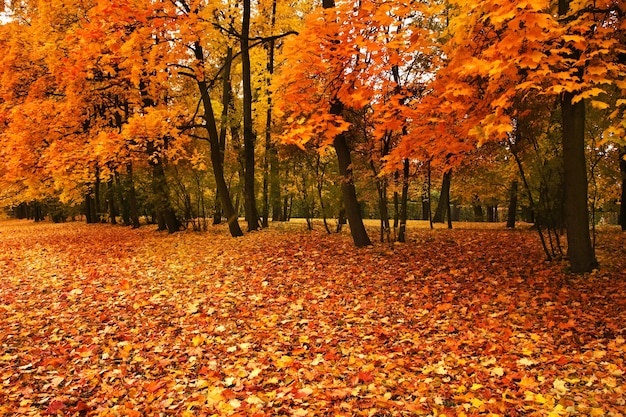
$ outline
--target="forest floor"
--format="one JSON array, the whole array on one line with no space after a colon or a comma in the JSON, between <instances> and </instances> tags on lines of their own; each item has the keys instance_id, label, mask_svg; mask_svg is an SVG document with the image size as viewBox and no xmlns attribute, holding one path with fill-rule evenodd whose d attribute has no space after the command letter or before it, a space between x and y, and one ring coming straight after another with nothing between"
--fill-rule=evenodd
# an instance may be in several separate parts
<instances>
[{"instance_id":1,"label":"forest floor","mask_svg":"<svg viewBox=\"0 0 626 417\"><path fill-rule=\"evenodd\" d=\"M408 244L375 244L370 248L354 249L347 234L326 235L321 228L308 232L302 226L274 227L233 240L222 225L205 232L158 233L152 225L135 230L121 226L0 221L0 416L206 416L210 415L303 416L477 416L625 416L626 408L626 235L611 227L600 231L597 242L601 269L585 275L568 274L566 262L546 263L536 233L529 230L484 229L472 224L453 230L410 227Z\"/></svg>"}]
</instances>

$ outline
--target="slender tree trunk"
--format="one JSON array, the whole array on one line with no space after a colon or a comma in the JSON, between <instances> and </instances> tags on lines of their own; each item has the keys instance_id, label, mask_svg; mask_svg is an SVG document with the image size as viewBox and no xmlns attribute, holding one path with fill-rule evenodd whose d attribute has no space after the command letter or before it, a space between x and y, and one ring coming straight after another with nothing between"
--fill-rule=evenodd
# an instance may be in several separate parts
<instances>
[{"instance_id":1,"label":"slender tree trunk","mask_svg":"<svg viewBox=\"0 0 626 417\"><path fill-rule=\"evenodd\" d=\"M622 227L622 231L626 231L626 160L623 158L626 158L626 146L622 146L620 149L619 158L619 170L622 175L622 193L620 201L619 218L619 223Z\"/></svg>"},{"instance_id":2,"label":"slender tree trunk","mask_svg":"<svg viewBox=\"0 0 626 417\"><path fill-rule=\"evenodd\" d=\"M130 210L128 200L124 193L124 188L122 180L120 173L117 170L115 173L116 192L117 198L120 204L120 212L122 219L123 225L127 226L131 225Z\"/></svg>"},{"instance_id":3,"label":"slender tree trunk","mask_svg":"<svg viewBox=\"0 0 626 417\"><path fill-rule=\"evenodd\" d=\"M263 227L269 227L270 196L269 192L271 175L270 169L272 154L276 152L272 143L272 98L269 89L271 82L271 77L274 72L274 64L275 42L272 38L267 44L268 54L267 70L269 75L267 83L268 87L268 91L265 132L265 148L263 178L263 204L262 223ZM276 20L277 0L272 0L271 24L271 28L274 28Z\"/></svg>"},{"instance_id":4,"label":"slender tree trunk","mask_svg":"<svg viewBox=\"0 0 626 417\"><path fill-rule=\"evenodd\" d=\"M139 214L137 205L136 192L134 182L134 176L133 171L132 162L127 163L127 182L128 196L128 200L130 211L130 216L133 228L140 228Z\"/></svg>"},{"instance_id":5,"label":"slender tree trunk","mask_svg":"<svg viewBox=\"0 0 626 417\"><path fill-rule=\"evenodd\" d=\"M110 218L110 222L113 226L117 224L116 216L117 218L117 210L115 202L115 194L114 179L115 178L111 177L107 185L107 197L109 213Z\"/></svg>"},{"instance_id":6,"label":"slender tree trunk","mask_svg":"<svg viewBox=\"0 0 626 417\"><path fill-rule=\"evenodd\" d=\"M444 173L443 177L441 190L440 197L433 220L433 222L438 223L444 223L444 217L447 212L447 206L449 206L449 193L451 182L451 170L449 170Z\"/></svg>"},{"instance_id":7,"label":"slender tree trunk","mask_svg":"<svg viewBox=\"0 0 626 417\"><path fill-rule=\"evenodd\" d=\"M516 218L517 205L518 191L518 180L513 180L511 184L511 191L508 209L507 220L506 228L515 228Z\"/></svg>"},{"instance_id":8,"label":"slender tree trunk","mask_svg":"<svg viewBox=\"0 0 626 417\"><path fill-rule=\"evenodd\" d=\"M100 190L101 186L100 175L100 170L98 165L96 165L95 170L95 177L94 194L94 198L95 214L94 216L95 222L101 222L101 207Z\"/></svg>"},{"instance_id":9,"label":"slender tree trunk","mask_svg":"<svg viewBox=\"0 0 626 417\"><path fill-rule=\"evenodd\" d=\"M221 198L222 206L224 213L227 218L230 232L233 237L244 235L239 226L237 213L233 205L228 187L224 177L223 154L221 150L217 128L207 82L198 78L196 81L201 94L204 110L205 126L209 139L211 157L212 165L218 193ZM204 63L203 49L199 43L194 44L194 50L197 60Z\"/></svg>"},{"instance_id":10,"label":"slender tree trunk","mask_svg":"<svg viewBox=\"0 0 626 417\"><path fill-rule=\"evenodd\" d=\"M256 137L253 129L252 106L251 75L251 66L249 52L249 37L251 6L250 0L243 0L243 18L241 38L242 79L243 87L243 125L245 170L244 185L244 195L245 215L249 231L256 230L259 228L259 218L256 204L255 181L255 147Z\"/></svg>"},{"instance_id":11,"label":"slender tree trunk","mask_svg":"<svg viewBox=\"0 0 626 417\"><path fill-rule=\"evenodd\" d=\"M88 190L85 196L85 205L86 223L92 224L97 222L96 214L95 203L91 190Z\"/></svg>"},{"instance_id":12,"label":"slender tree trunk","mask_svg":"<svg viewBox=\"0 0 626 417\"><path fill-rule=\"evenodd\" d=\"M400 213L398 239L399 242L406 242L406 227L408 215L408 200L409 178L409 172L410 164L408 159L404 159L403 164L403 181Z\"/></svg>"}]
</instances>

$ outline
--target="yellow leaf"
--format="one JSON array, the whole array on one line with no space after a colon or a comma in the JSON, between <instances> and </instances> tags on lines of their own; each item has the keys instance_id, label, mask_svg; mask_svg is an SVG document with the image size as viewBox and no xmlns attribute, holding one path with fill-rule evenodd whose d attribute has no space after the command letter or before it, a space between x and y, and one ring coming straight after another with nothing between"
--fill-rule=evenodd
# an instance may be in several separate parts
<instances>
[{"instance_id":1,"label":"yellow leaf","mask_svg":"<svg viewBox=\"0 0 626 417\"><path fill-rule=\"evenodd\" d=\"M597 109L602 110L606 109L610 107L607 103L601 101L593 100L591 102L591 106Z\"/></svg>"},{"instance_id":2,"label":"yellow leaf","mask_svg":"<svg viewBox=\"0 0 626 417\"><path fill-rule=\"evenodd\" d=\"M472 398L470 401L471 405L476 408L480 408L484 403L485 402L477 398Z\"/></svg>"},{"instance_id":3,"label":"yellow leaf","mask_svg":"<svg viewBox=\"0 0 626 417\"><path fill-rule=\"evenodd\" d=\"M559 394L564 395L568 390L568 389L566 385L566 381L565 381L558 378L553 382L553 387L555 391Z\"/></svg>"},{"instance_id":4,"label":"yellow leaf","mask_svg":"<svg viewBox=\"0 0 626 417\"><path fill-rule=\"evenodd\" d=\"M595 407L593 408L592 408L590 412L590 416L595 417L603 416L605 414L603 409Z\"/></svg>"}]
</instances>

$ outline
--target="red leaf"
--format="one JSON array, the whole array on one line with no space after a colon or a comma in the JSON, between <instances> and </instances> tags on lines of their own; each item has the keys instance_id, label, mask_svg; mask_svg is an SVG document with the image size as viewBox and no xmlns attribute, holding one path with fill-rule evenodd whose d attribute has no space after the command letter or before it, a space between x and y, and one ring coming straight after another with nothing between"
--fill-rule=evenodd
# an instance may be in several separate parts
<instances>
[{"instance_id":1,"label":"red leaf","mask_svg":"<svg viewBox=\"0 0 626 417\"><path fill-rule=\"evenodd\" d=\"M59 411L65 408L65 404L61 401L57 400L53 400L49 405L45 412L48 414L55 415Z\"/></svg>"}]
</instances>

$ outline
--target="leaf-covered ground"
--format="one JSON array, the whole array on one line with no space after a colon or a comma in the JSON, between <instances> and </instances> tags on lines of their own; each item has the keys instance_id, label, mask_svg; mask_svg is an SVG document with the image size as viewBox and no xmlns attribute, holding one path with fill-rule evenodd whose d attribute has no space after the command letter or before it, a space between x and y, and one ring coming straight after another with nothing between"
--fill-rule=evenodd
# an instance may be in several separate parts
<instances>
[{"instance_id":1,"label":"leaf-covered ground","mask_svg":"<svg viewBox=\"0 0 626 417\"><path fill-rule=\"evenodd\" d=\"M348 237L314 232L269 230L231 239L223 228L200 234L189 232L168 236L148 227L137 230L101 225L4 222L0 224L0 415L127 416L204 416L208 415L309 416L497 415L504 416L623 416L626 412L626 311L625 236L617 232L602 232L597 243L604 269L584 277L566 274L564 264L546 264L533 231L478 230L411 230L410 244L354 249Z\"/></svg>"}]
</instances>

